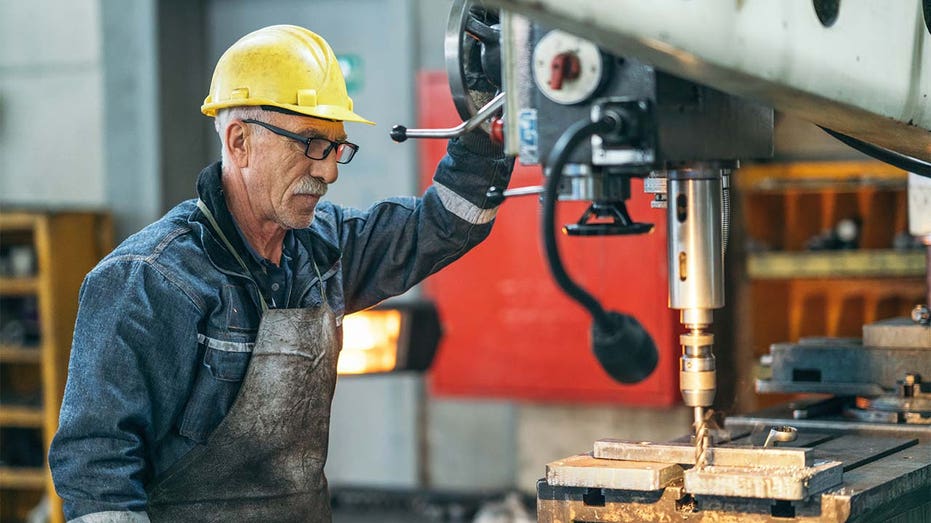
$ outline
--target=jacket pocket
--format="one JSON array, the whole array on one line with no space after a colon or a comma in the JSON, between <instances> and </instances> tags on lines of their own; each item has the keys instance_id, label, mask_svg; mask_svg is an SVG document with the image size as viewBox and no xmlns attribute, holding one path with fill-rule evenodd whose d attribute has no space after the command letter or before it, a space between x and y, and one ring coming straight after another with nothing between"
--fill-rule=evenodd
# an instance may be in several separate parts
<instances>
[{"instance_id":1,"label":"jacket pocket","mask_svg":"<svg viewBox=\"0 0 931 523\"><path fill-rule=\"evenodd\" d=\"M244 378L251 356L251 351L228 351L209 348L205 352L205 356L203 361L203 365L214 379L227 382L241 382Z\"/></svg>"},{"instance_id":2,"label":"jacket pocket","mask_svg":"<svg viewBox=\"0 0 931 523\"><path fill-rule=\"evenodd\" d=\"M227 328L231 331L248 332L253 332L257 331L260 321L260 317L259 312L250 296L249 291L246 287L234 285L224 285L224 299L225 303Z\"/></svg>"},{"instance_id":3,"label":"jacket pocket","mask_svg":"<svg viewBox=\"0 0 931 523\"><path fill-rule=\"evenodd\" d=\"M225 417L236 399L249 365L251 351L242 350L236 351L227 349L251 347L251 344L220 342L210 339L205 346L203 362L198 371L193 390L182 415L179 431L181 435L202 444ZM210 347L219 343L223 348Z\"/></svg>"}]
</instances>

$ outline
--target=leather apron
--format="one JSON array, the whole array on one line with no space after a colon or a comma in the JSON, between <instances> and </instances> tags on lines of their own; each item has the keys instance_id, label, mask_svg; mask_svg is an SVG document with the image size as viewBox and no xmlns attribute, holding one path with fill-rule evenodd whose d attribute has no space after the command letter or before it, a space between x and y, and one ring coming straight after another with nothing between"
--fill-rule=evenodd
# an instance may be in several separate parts
<instances>
[{"instance_id":1,"label":"leather apron","mask_svg":"<svg viewBox=\"0 0 931 523\"><path fill-rule=\"evenodd\" d=\"M341 344L335 317L322 291L322 306L305 309L268 309L262 299L263 314L250 362L240 390L229 412L202 446L197 446L149 486L148 515L152 521L257 522L329 522L331 518L329 495L324 470L327 452L331 403L336 381L336 365ZM199 202L213 227L234 256L245 266L220 229L209 210Z\"/></svg>"}]
</instances>

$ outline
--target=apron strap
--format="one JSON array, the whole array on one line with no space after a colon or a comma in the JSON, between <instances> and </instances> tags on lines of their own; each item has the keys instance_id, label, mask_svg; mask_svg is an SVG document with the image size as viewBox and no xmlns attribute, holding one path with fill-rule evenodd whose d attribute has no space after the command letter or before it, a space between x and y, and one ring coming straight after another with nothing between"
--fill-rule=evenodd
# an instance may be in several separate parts
<instances>
[{"instance_id":1,"label":"apron strap","mask_svg":"<svg viewBox=\"0 0 931 523\"><path fill-rule=\"evenodd\" d=\"M313 258L313 254L308 248L308 253L316 274L318 278L318 282L320 289L321 297L324 306L329 307L329 303L327 297L325 288L321 274L316 263Z\"/></svg>"},{"instance_id":2,"label":"apron strap","mask_svg":"<svg viewBox=\"0 0 931 523\"><path fill-rule=\"evenodd\" d=\"M212 228L220 238L229 252L236 260L246 273L250 272L244 261L237 252L221 229L213 214L202 200L198 198L197 205L198 207L208 220ZM309 252L310 258L319 282L321 295L324 305L330 306L326 294L325 288L321 274L311 252ZM267 304L260 290L259 296L263 312L263 314L268 311Z\"/></svg>"},{"instance_id":3,"label":"apron strap","mask_svg":"<svg viewBox=\"0 0 931 523\"><path fill-rule=\"evenodd\" d=\"M198 198L197 207L201 210L208 220L215 233L220 237L228 251L232 255L247 274L250 272L244 261L237 252L221 229L213 214L202 200ZM268 311L267 304L263 296L261 291L258 292L263 314Z\"/></svg>"}]
</instances>

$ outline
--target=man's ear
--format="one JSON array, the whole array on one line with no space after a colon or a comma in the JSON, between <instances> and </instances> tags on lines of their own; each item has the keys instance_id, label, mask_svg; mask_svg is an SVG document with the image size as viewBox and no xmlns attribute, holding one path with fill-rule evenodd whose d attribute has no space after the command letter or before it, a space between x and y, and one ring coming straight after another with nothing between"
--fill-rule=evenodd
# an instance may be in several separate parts
<instances>
[{"instance_id":1,"label":"man's ear","mask_svg":"<svg viewBox=\"0 0 931 523\"><path fill-rule=\"evenodd\" d=\"M225 140L228 156L235 165L240 168L248 167L249 163L249 130L246 124L239 120L230 122L225 131Z\"/></svg>"}]
</instances>

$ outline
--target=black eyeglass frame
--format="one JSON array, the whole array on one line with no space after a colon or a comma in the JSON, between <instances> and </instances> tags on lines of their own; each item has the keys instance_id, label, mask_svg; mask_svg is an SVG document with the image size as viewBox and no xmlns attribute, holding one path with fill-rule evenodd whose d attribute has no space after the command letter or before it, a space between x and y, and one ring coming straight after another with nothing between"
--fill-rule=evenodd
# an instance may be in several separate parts
<instances>
[{"instance_id":1,"label":"black eyeglass frame","mask_svg":"<svg viewBox=\"0 0 931 523\"><path fill-rule=\"evenodd\" d=\"M307 137L283 129L262 121L251 119L242 119L244 123L256 124L261 126L276 134L289 138L304 144L305 148L304 155L308 158L314 160L324 160L335 150L340 146L348 147L351 151L349 158L341 162L337 154L337 163L342 164L347 164L352 160L359 149L359 145L346 141L334 141L321 137ZM327 142L327 146L320 157L316 158L310 154L310 147L314 140L318 140Z\"/></svg>"}]
</instances>

